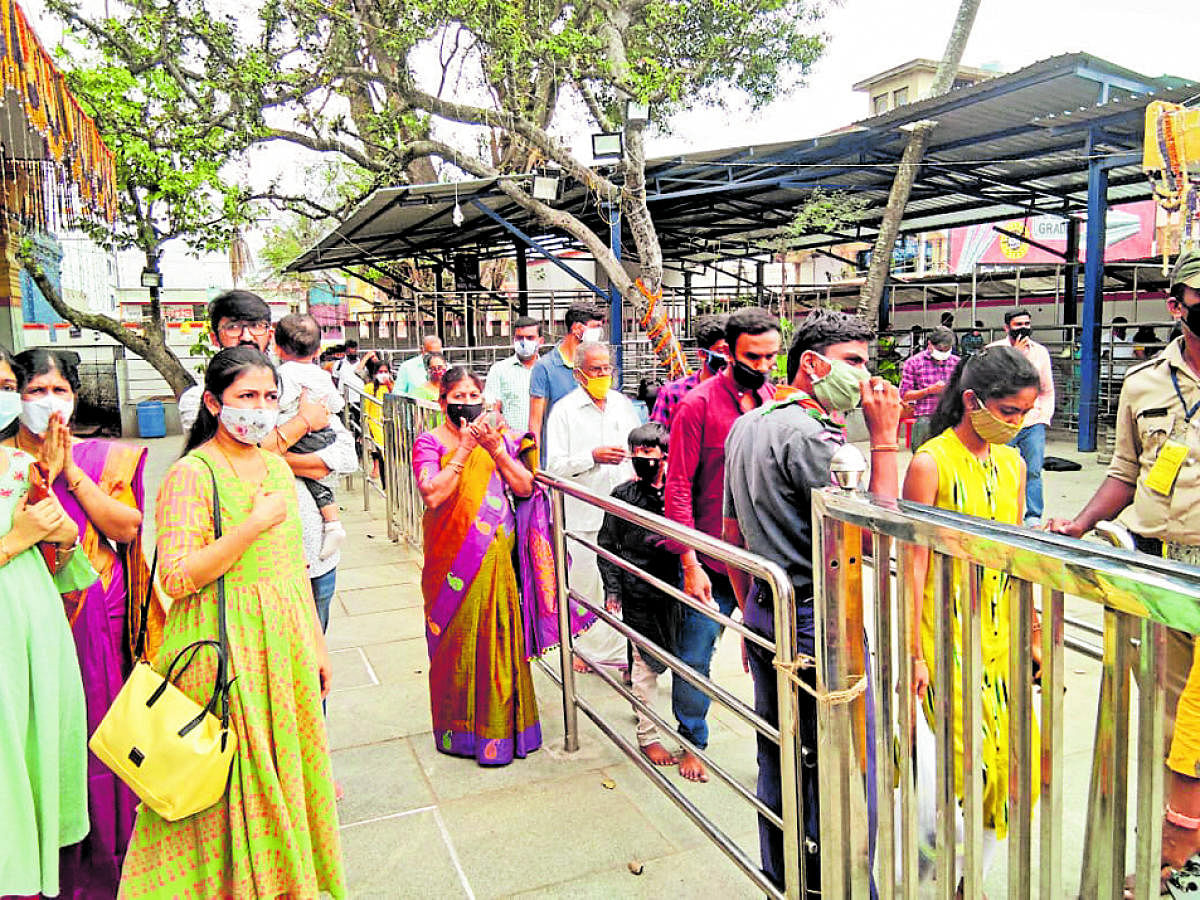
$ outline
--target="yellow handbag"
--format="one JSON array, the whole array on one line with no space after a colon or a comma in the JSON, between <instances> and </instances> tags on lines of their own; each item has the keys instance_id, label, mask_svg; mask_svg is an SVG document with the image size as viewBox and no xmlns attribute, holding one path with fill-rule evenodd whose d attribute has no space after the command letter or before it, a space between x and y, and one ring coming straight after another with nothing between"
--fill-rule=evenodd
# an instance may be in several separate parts
<instances>
[{"instance_id":1,"label":"yellow handbag","mask_svg":"<svg viewBox=\"0 0 1200 900\"><path fill-rule=\"evenodd\" d=\"M146 620L153 589L156 552L135 646L136 665L88 743L91 751L161 817L171 822L195 814L215 804L226 790L237 743L236 732L230 729L229 692L231 686L223 575L217 582L219 639L192 642L174 657L165 676L159 675L145 657ZM219 656L213 691L207 703L201 706L176 687L173 680L183 674L198 653L211 646ZM221 514L215 474L213 478L214 540L221 538Z\"/></svg>"}]
</instances>

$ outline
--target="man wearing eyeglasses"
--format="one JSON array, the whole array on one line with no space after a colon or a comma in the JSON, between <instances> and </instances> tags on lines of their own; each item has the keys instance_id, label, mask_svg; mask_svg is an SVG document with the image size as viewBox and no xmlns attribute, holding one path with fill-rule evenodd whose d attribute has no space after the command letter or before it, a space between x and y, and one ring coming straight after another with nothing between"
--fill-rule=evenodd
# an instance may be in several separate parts
<instances>
[{"instance_id":1,"label":"man wearing eyeglasses","mask_svg":"<svg viewBox=\"0 0 1200 900\"><path fill-rule=\"evenodd\" d=\"M260 446L283 457L297 478L321 479L331 474L350 474L358 469L356 453L352 437L336 416L331 416L325 404L311 398L303 391L297 415L275 429ZM209 306L209 320L214 344L220 349L243 345L253 346L266 353L271 347L273 336L270 308L259 296L249 291L231 290L218 295ZM334 573L340 560L340 550L323 559L317 554L305 552L316 606L327 609L334 590ZM323 522L310 493L302 488L297 492L304 548L320 547ZM196 385L184 392L178 399L179 416L186 435L198 416L204 386ZM290 453L290 448L310 432L328 427L337 433L336 441L326 448L310 453Z\"/></svg>"}]
</instances>

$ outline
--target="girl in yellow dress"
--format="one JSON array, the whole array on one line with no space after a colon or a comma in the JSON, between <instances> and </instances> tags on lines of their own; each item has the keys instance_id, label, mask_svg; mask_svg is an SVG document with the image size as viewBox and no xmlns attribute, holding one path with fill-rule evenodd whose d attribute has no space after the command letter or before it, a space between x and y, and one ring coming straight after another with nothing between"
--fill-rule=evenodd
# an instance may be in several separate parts
<instances>
[{"instance_id":1,"label":"girl in yellow dress","mask_svg":"<svg viewBox=\"0 0 1200 900\"><path fill-rule=\"evenodd\" d=\"M905 499L1006 524L1021 524L1025 491L1025 466L1017 450L1009 446L1039 394L1039 374L1023 356L1007 347L990 347L960 363L943 392L931 422L932 437L917 449L906 475L902 492ZM1010 623L1008 574L984 568L981 575L982 635L981 719L984 850L985 868L997 841L1006 838L1008 827L1008 697ZM915 591L919 624L912 649L915 693L921 698L928 726L935 728L934 684L937 667L945 662L936 657L935 570L929 566L928 551L916 547L910 555L912 584L924 585L922 592ZM960 802L963 794L962 759L961 622L969 585L967 567L958 559L952 560L954 656L954 729L956 788ZM1034 744L1038 741L1035 721Z\"/></svg>"}]
</instances>

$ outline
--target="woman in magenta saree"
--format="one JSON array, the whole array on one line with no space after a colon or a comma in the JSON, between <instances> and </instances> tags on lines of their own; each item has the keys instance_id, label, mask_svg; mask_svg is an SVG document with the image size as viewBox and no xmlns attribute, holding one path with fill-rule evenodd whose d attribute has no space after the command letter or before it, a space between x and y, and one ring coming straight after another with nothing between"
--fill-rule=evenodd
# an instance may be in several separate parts
<instances>
[{"instance_id":1,"label":"woman in magenta saree","mask_svg":"<svg viewBox=\"0 0 1200 900\"><path fill-rule=\"evenodd\" d=\"M442 377L439 400L446 417L442 424L418 437L413 448L414 473L425 505L422 586L430 662L430 692L435 746L443 753L474 758L481 765L504 765L541 747L541 732L529 661L527 657L517 577L513 562L517 520L509 493L527 498L533 489L532 473L525 460L532 451L532 440L518 440L488 423L482 412L482 382L464 368L454 367Z\"/></svg>"},{"instance_id":2,"label":"woman in magenta saree","mask_svg":"<svg viewBox=\"0 0 1200 900\"><path fill-rule=\"evenodd\" d=\"M99 440L73 441L68 430L80 381L72 357L40 348L17 355L23 370L21 423L12 443L35 456L57 499L78 528L81 548L101 578L89 588L63 595L64 607L74 637L86 700L88 735L93 732L123 684L131 664L129 642L131 597L143 597L149 576L141 548L144 448ZM61 850L61 897L115 897L126 848L133 828L136 796L89 752L87 778L90 831L84 841ZM154 604L148 646L155 649L161 636L162 610Z\"/></svg>"}]
</instances>

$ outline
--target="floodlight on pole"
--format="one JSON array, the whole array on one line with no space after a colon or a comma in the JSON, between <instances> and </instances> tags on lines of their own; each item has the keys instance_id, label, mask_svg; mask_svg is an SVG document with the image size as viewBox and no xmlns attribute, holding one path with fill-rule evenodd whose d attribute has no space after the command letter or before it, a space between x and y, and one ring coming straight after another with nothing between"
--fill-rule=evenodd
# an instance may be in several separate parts
<instances>
[{"instance_id":1,"label":"floodlight on pole","mask_svg":"<svg viewBox=\"0 0 1200 900\"><path fill-rule=\"evenodd\" d=\"M552 202L558 199L560 179L554 174L534 174L532 182L532 196L536 199L541 201Z\"/></svg>"},{"instance_id":2,"label":"floodlight on pole","mask_svg":"<svg viewBox=\"0 0 1200 900\"><path fill-rule=\"evenodd\" d=\"M639 125L643 126L649 124L650 114L650 109L649 104L633 99L627 100L625 109L626 113L625 120L627 125Z\"/></svg>"},{"instance_id":3,"label":"floodlight on pole","mask_svg":"<svg viewBox=\"0 0 1200 900\"><path fill-rule=\"evenodd\" d=\"M622 132L600 132L591 135L593 160L597 162L610 162L619 161L623 156L624 145Z\"/></svg>"}]
</instances>

